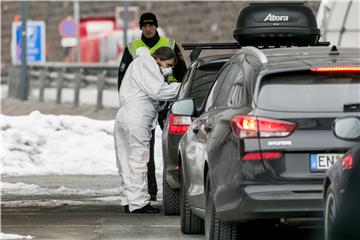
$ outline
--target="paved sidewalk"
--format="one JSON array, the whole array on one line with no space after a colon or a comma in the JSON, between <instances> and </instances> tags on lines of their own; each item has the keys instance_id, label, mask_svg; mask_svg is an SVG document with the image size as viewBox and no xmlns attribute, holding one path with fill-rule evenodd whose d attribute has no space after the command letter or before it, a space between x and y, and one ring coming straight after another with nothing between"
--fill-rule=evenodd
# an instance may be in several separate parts
<instances>
[{"instance_id":1,"label":"paved sidewalk","mask_svg":"<svg viewBox=\"0 0 360 240\"><path fill-rule=\"evenodd\" d=\"M34 100L22 101L12 98L5 98L1 100L1 114L13 116L22 115L27 115L33 111L37 110L44 114L51 114L58 115L62 114L69 115L80 115L99 120L114 120L117 110L118 109L108 107L98 110L93 106L82 105L82 106L75 108L70 104L57 104L53 102L39 102Z\"/></svg>"}]
</instances>

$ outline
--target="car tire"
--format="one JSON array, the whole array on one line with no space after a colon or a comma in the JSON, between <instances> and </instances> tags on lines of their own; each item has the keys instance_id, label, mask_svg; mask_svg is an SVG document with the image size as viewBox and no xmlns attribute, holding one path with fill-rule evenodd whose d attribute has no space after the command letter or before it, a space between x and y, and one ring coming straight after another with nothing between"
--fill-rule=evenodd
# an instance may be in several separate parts
<instances>
[{"instance_id":1,"label":"car tire","mask_svg":"<svg viewBox=\"0 0 360 240\"><path fill-rule=\"evenodd\" d=\"M180 219L181 231L185 234L202 234L204 231L204 220L199 217L192 212L186 192L184 181L181 180L182 176L180 178L181 185L180 190Z\"/></svg>"},{"instance_id":2,"label":"car tire","mask_svg":"<svg viewBox=\"0 0 360 240\"><path fill-rule=\"evenodd\" d=\"M167 215L179 215L179 191L178 189L174 189L168 184L164 174L163 181L163 206L164 214Z\"/></svg>"},{"instance_id":3,"label":"car tire","mask_svg":"<svg viewBox=\"0 0 360 240\"><path fill-rule=\"evenodd\" d=\"M236 222L227 222L221 221L218 217L216 213L213 196L211 192L211 187L209 173L206 179L206 198L205 221L205 239L212 240L233 240L237 239L238 235L238 226Z\"/></svg>"},{"instance_id":4,"label":"car tire","mask_svg":"<svg viewBox=\"0 0 360 240\"><path fill-rule=\"evenodd\" d=\"M335 219L338 212L337 211L337 206L338 202L335 195L332 184L330 184L326 191L325 205L324 210L324 226L325 236L325 240L329 240L332 239L332 233Z\"/></svg>"}]
</instances>

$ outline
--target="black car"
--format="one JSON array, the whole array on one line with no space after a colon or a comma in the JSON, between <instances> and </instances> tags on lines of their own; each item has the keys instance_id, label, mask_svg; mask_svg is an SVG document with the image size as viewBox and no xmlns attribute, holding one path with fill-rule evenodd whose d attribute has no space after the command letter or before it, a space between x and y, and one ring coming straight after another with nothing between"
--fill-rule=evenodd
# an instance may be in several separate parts
<instances>
[{"instance_id":1,"label":"black car","mask_svg":"<svg viewBox=\"0 0 360 240\"><path fill-rule=\"evenodd\" d=\"M360 198L360 130L360 118L352 117L346 117L348 118L336 119L333 130L335 134L339 139L357 141L358 143L351 149L327 171L324 183L324 207L325 239L328 240L344 239L351 240L360 239L360 212L359 208ZM360 107L360 102L356 105L353 106L356 108Z\"/></svg>"},{"instance_id":2,"label":"black car","mask_svg":"<svg viewBox=\"0 0 360 240\"><path fill-rule=\"evenodd\" d=\"M164 166L163 175L163 207L164 213L168 215L179 214L179 173L178 150L178 143L183 135L189 127L192 121L191 117L181 116L176 116L172 114L168 114L162 135L162 145ZM194 98L195 108L200 109L205 98L216 77L218 72L231 55L204 57L194 60L184 77L181 88L177 97L178 100L190 97Z\"/></svg>"},{"instance_id":3,"label":"black car","mask_svg":"<svg viewBox=\"0 0 360 240\"><path fill-rule=\"evenodd\" d=\"M322 194L324 173L330 166L344 155L354 144L336 138L332 133L332 124L335 118L349 116L360 116L359 107L360 79L359 74L360 48L347 48L327 47L329 43L318 42L320 32L317 28L316 19L310 9L301 3L256 3L244 8L240 13L234 35L239 45L245 46L224 65L217 77L204 105L200 111L195 108L193 99L186 99L175 102L171 109L172 114L193 117L197 117L179 143L180 183L180 204L181 230L185 233L200 233L205 230L206 239L236 239L239 234L238 224L252 220L322 216L323 208Z\"/></svg>"},{"instance_id":4,"label":"black car","mask_svg":"<svg viewBox=\"0 0 360 240\"><path fill-rule=\"evenodd\" d=\"M359 101L360 85L359 68L360 64L358 48L298 47L260 50L254 47L244 47L226 63L220 72L201 111L196 111L193 100L187 99L173 103L171 110L173 114L197 117L179 143L179 161L181 165L180 211L182 232L187 233L200 233L204 227L201 219L205 219L205 232L208 239L235 239L238 233L237 223L257 219L265 219L321 216L323 211L322 192L325 171L345 153L354 143L338 140L332 133L332 124L335 118L353 115L359 116Z\"/></svg>"}]
</instances>

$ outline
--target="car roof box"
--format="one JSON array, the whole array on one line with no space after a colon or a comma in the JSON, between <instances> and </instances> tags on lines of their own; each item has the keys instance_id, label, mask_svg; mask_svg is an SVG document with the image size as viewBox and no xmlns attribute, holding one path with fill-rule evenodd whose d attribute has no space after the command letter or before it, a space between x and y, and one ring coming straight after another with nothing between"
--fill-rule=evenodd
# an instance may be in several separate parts
<instances>
[{"instance_id":1,"label":"car roof box","mask_svg":"<svg viewBox=\"0 0 360 240\"><path fill-rule=\"evenodd\" d=\"M320 35L320 31L317 26L316 18L311 9L301 2L292 2L288 3L280 2L260 2L258 3L250 3L247 7L243 8L238 17L236 28L233 32L234 37L240 45L265 46L312 46L317 45Z\"/></svg>"}]
</instances>

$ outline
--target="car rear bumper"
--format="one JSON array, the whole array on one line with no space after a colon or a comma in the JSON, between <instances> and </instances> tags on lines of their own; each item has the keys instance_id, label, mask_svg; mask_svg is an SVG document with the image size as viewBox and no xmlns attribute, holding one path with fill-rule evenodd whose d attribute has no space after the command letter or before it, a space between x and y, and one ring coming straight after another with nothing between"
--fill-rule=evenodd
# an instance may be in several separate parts
<instances>
[{"instance_id":1,"label":"car rear bumper","mask_svg":"<svg viewBox=\"0 0 360 240\"><path fill-rule=\"evenodd\" d=\"M322 192L322 184L313 185L315 184L310 185L249 185L234 189L234 188L218 192L215 196L216 211L220 219L224 221L244 221L254 219L287 218L298 217L306 217L321 216L323 211Z\"/></svg>"}]
</instances>

